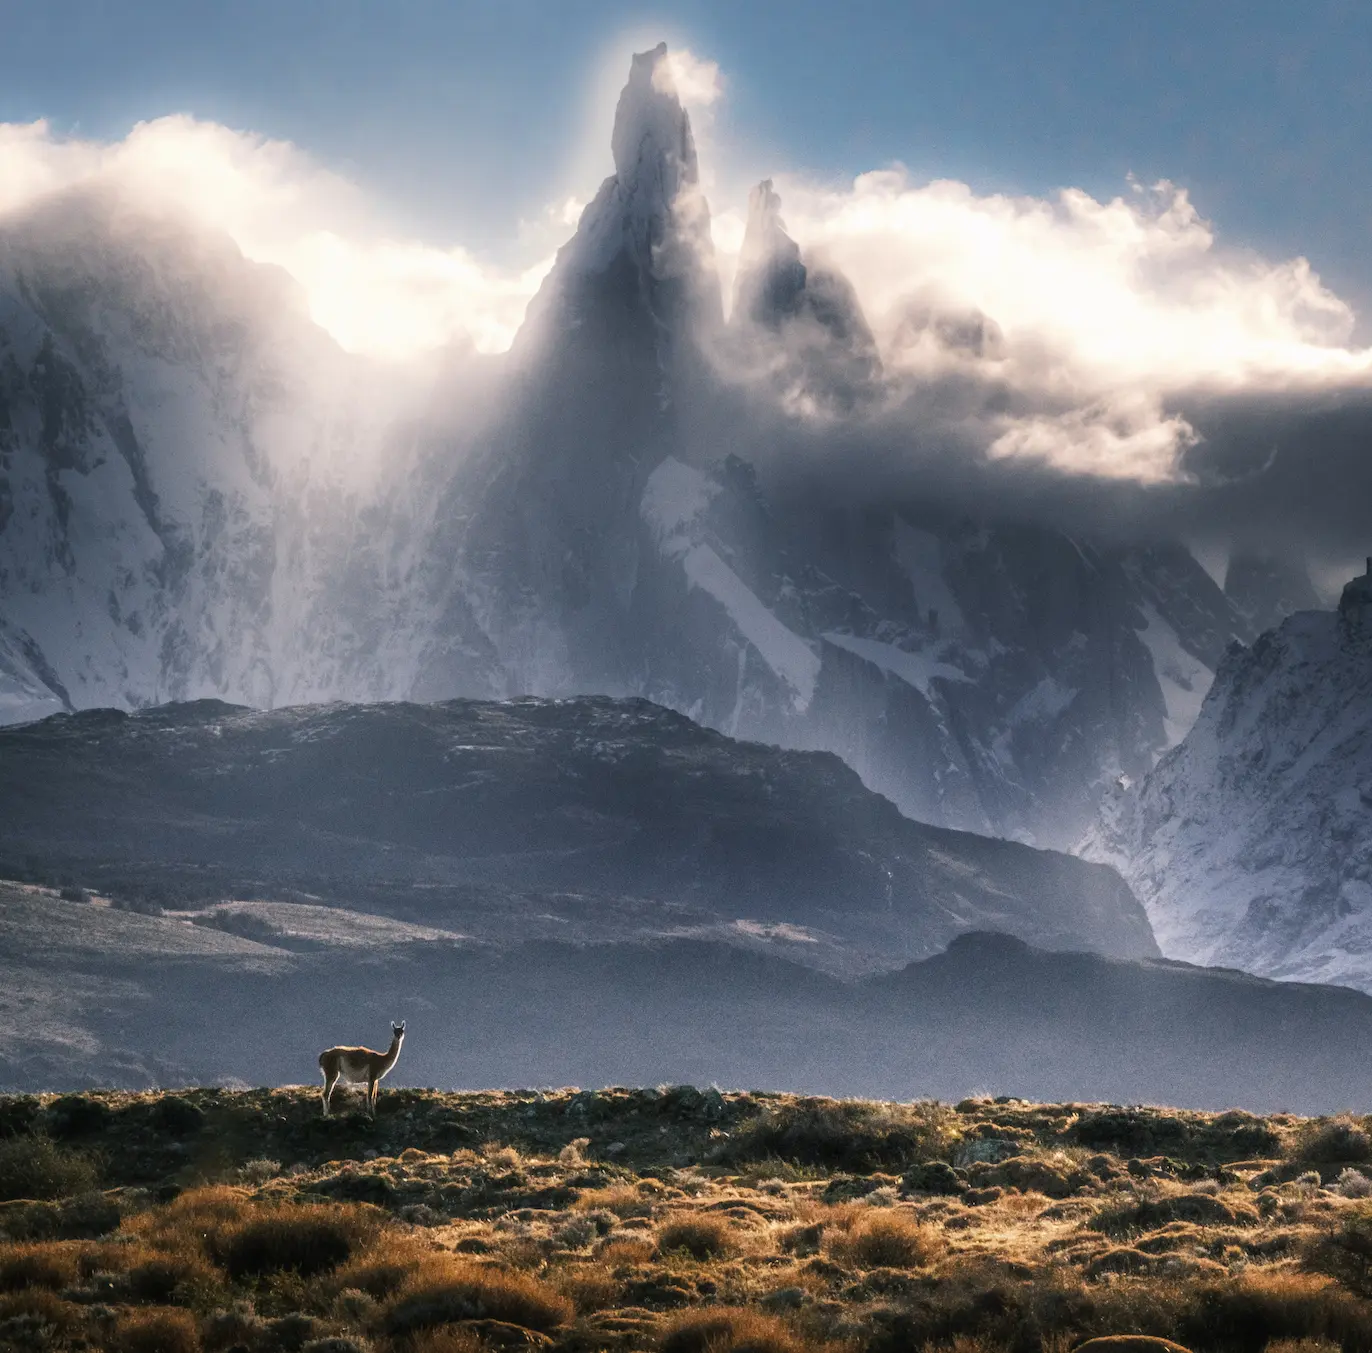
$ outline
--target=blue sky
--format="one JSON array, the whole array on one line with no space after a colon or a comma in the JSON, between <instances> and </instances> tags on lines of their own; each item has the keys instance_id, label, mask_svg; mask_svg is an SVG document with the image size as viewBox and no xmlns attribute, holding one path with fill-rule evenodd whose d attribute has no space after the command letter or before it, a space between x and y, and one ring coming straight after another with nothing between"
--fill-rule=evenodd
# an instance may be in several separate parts
<instances>
[{"instance_id":1,"label":"blue sky","mask_svg":"<svg viewBox=\"0 0 1372 1353\"><path fill-rule=\"evenodd\" d=\"M689 0L655 9L614 0L387 0L240 0L233 4L0 0L0 121L49 118L59 130L115 139L137 121L177 110L292 141L359 182L413 228L498 254L515 226L564 190L587 194L608 164L608 104L631 49L661 35L719 63L728 88L714 131L728 179L787 169L838 179L900 159L916 177L953 176L978 188L1041 194L1071 184L1103 197L1119 193L1129 172L1146 182L1165 177L1181 183L1228 243L1250 245L1272 258L1305 253L1330 285L1365 313L1372 301L1372 179L1367 170L1372 108L1372 6L1330 0L1297 5L1256 0L1024 3L792 3Z\"/></svg>"}]
</instances>

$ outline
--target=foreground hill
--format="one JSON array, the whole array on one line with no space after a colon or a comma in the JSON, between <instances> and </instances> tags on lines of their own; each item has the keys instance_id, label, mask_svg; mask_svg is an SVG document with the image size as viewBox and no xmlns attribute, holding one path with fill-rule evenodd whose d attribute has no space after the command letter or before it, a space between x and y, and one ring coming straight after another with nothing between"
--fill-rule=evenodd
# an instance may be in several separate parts
<instances>
[{"instance_id":1,"label":"foreground hill","mask_svg":"<svg viewBox=\"0 0 1372 1353\"><path fill-rule=\"evenodd\" d=\"M1012 1353L1073 1349L1085 1337L1141 1333L1170 1337L1198 1353L1357 1353L1372 1346L1372 1290L1366 1263L1372 1145L1367 1122L981 1098L949 1104L842 1101L674 1088L451 1093L385 1090L375 1120L344 1112L323 1121L315 1094L300 1089L0 1097L0 1345L7 1347L411 1353L520 1349L745 1353L896 1353L907 1348Z\"/></svg>"},{"instance_id":2,"label":"foreground hill","mask_svg":"<svg viewBox=\"0 0 1372 1353\"><path fill-rule=\"evenodd\" d=\"M0 1089L309 1080L322 1046L384 1039L391 1019L407 1018L412 1032L393 1082L455 1085L652 1083L665 1079L888 1097L959 1096L986 1085L1033 1097L1119 1099L1313 1112L1368 1105L1372 1089L1362 1069L1372 1032L1372 998L1347 989L1280 983L1177 963L1036 950L1006 935L965 934L944 952L886 974L848 981L756 948L699 938L615 943L486 943L381 915L294 903L236 903L147 917L23 885L0 885ZM560 898L570 929L590 902Z\"/></svg>"},{"instance_id":3,"label":"foreground hill","mask_svg":"<svg viewBox=\"0 0 1372 1353\"><path fill-rule=\"evenodd\" d=\"M313 706L262 712L207 701L135 713L93 711L0 731L0 818L9 877L26 868L126 897L161 901L296 896L508 942L538 934L563 906L547 894L577 894L576 911L600 914L591 939L718 931L747 938L772 932L790 952L842 970L889 966L931 954L966 929L1001 929L1048 948L1083 948L1131 958L1157 954L1144 912L1114 871L1061 854L912 823L831 754L795 752L730 739L647 702L592 699ZM638 924L625 923L625 899L640 899Z\"/></svg>"}]
</instances>

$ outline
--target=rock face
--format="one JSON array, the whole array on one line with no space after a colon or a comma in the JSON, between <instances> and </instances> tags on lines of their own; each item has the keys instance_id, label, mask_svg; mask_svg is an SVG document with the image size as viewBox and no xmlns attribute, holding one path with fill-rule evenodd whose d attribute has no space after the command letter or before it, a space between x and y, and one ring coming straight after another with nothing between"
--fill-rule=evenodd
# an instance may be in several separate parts
<instances>
[{"instance_id":1,"label":"rock face","mask_svg":"<svg viewBox=\"0 0 1372 1353\"><path fill-rule=\"evenodd\" d=\"M882 359L851 285L789 238L770 183L755 190L734 311L725 325L692 132L661 47L635 57L612 131L615 171L587 208L493 377L445 364L429 397L403 396L315 329L283 276L246 262L227 240L136 215L121 199L89 193L54 198L0 225L0 720L21 721L57 710L213 697L267 708L300 701L602 694L646 697L732 735L836 753L905 812L934 823L1061 847L1078 839L1118 776L1141 777L1188 729L1228 641L1254 637L1248 610L1223 593L1181 545L1126 549L1011 520L981 521L931 501L856 511L800 478L770 476L761 443L859 419L884 396ZM990 321L929 314L918 320L947 347L994 345Z\"/></svg>"},{"instance_id":2,"label":"rock face","mask_svg":"<svg viewBox=\"0 0 1372 1353\"><path fill-rule=\"evenodd\" d=\"M558 910L550 894L576 894L580 912L628 918L627 897L656 907L657 932L717 934L789 953L847 954L831 966L858 970L926 956L968 928L1004 929L1048 948L1087 948L1130 958L1157 953L1142 910L1113 870L1062 854L911 823L833 756L738 743L645 701L584 700L303 706L263 714L211 701L139 712L93 711L0 731L0 813L6 824L0 875L29 867L115 889L144 881L161 897L311 896L348 906L367 889L410 922L469 933L468 909L489 941L507 943L536 934L529 915ZM482 909L511 916L506 934L491 932ZM606 925L597 938L636 938L643 932ZM509 892L529 896L523 912L509 907Z\"/></svg>"},{"instance_id":3,"label":"rock face","mask_svg":"<svg viewBox=\"0 0 1372 1353\"><path fill-rule=\"evenodd\" d=\"M1232 965L1276 977L1346 983L1372 991L1372 624L1371 573L1348 584L1337 613L1315 611L1296 613L1247 648L1236 646L1227 653L1193 730L1138 786L1108 801L1082 853L1117 864L1147 907L1164 953L1198 962Z\"/></svg>"}]
</instances>

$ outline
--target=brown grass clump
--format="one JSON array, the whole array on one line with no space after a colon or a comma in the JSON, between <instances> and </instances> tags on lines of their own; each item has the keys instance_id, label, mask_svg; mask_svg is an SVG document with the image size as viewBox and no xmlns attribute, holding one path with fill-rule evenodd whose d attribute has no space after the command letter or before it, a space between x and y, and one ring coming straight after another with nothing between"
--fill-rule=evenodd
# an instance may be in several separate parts
<instances>
[{"instance_id":1,"label":"brown grass clump","mask_svg":"<svg viewBox=\"0 0 1372 1353\"><path fill-rule=\"evenodd\" d=\"M92 1160L84 1153L60 1146L43 1136L21 1136L0 1141L0 1202L23 1199L54 1200L91 1191L97 1187L98 1173Z\"/></svg>"},{"instance_id":2,"label":"brown grass clump","mask_svg":"<svg viewBox=\"0 0 1372 1353\"><path fill-rule=\"evenodd\" d=\"M607 1211L622 1219L651 1216L653 1208L651 1199L642 1194L632 1185L624 1184L583 1192L573 1206L580 1211Z\"/></svg>"},{"instance_id":3,"label":"brown grass clump","mask_svg":"<svg viewBox=\"0 0 1372 1353\"><path fill-rule=\"evenodd\" d=\"M596 1259L603 1265L612 1269L644 1263L652 1259L656 1251L654 1243L645 1236L612 1235L597 1246L594 1252Z\"/></svg>"},{"instance_id":4,"label":"brown grass clump","mask_svg":"<svg viewBox=\"0 0 1372 1353\"><path fill-rule=\"evenodd\" d=\"M1179 1313L1175 1338L1189 1346L1220 1346L1259 1351L1275 1338L1327 1338L1347 1348L1365 1348L1372 1344L1372 1314L1364 1303L1323 1277L1284 1270L1247 1272L1235 1280L1202 1284L1187 1291L1186 1309Z\"/></svg>"},{"instance_id":5,"label":"brown grass clump","mask_svg":"<svg viewBox=\"0 0 1372 1353\"><path fill-rule=\"evenodd\" d=\"M620 1302L621 1284L603 1263L585 1264L560 1270L553 1281L557 1290L571 1301L578 1315L613 1309Z\"/></svg>"},{"instance_id":6,"label":"brown grass clump","mask_svg":"<svg viewBox=\"0 0 1372 1353\"><path fill-rule=\"evenodd\" d=\"M1208 1193L1181 1192L1148 1199L1131 1198L1102 1208L1088 1224L1090 1228L1112 1236L1156 1230L1173 1222L1186 1222L1204 1226L1227 1226L1256 1224L1260 1218L1258 1212L1247 1204L1223 1199Z\"/></svg>"},{"instance_id":7,"label":"brown grass clump","mask_svg":"<svg viewBox=\"0 0 1372 1353\"><path fill-rule=\"evenodd\" d=\"M747 1308L720 1306L683 1313L667 1325L659 1345L660 1353L802 1353L803 1345L792 1329L782 1319Z\"/></svg>"},{"instance_id":8,"label":"brown grass clump","mask_svg":"<svg viewBox=\"0 0 1372 1353\"><path fill-rule=\"evenodd\" d=\"M392 1337L402 1337L423 1329L474 1320L493 1320L546 1333L568 1322L573 1316L573 1304L566 1296L530 1275L471 1264L453 1264L443 1281L426 1280L402 1294L385 1316L385 1331Z\"/></svg>"},{"instance_id":9,"label":"brown grass clump","mask_svg":"<svg viewBox=\"0 0 1372 1353\"><path fill-rule=\"evenodd\" d=\"M946 1243L936 1227L921 1223L907 1212L870 1211L853 1222L851 1226L826 1234L826 1248L834 1261L862 1269L879 1267L907 1269L926 1266L946 1251Z\"/></svg>"},{"instance_id":10,"label":"brown grass clump","mask_svg":"<svg viewBox=\"0 0 1372 1353\"><path fill-rule=\"evenodd\" d=\"M215 1186L186 1191L166 1205L125 1221L123 1229L159 1250L189 1254L206 1253L208 1243L251 1215L254 1208L245 1190L226 1186Z\"/></svg>"},{"instance_id":11,"label":"brown grass clump","mask_svg":"<svg viewBox=\"0 0 1372 1353\"><path fill-rule=\"evenodd\" d=\"M24 1350L24 1332L26 1328L31 1346L38 1350L53 1347L53 1338L65 1336L83 1322L85 1314L79 1307L62 1299L54 1292L40 1288L30 1288L0 1296L0 1328L6 1329L10 1339L6 1346Z\"/></svg>"},{"instance_id":12,"label":"brown grass clump","mask_svg":"<svg viewBox=\"0 0 1372 1353\"><path fill-rule=\"evenodd\" d=\"M1363 1297L1372 1297L1372 1204L1364 1204L1351 1209L1333 1231L1322 1235L1309 1246L1305 1255L1307 1267L1336 1279L1351 1291Z\"/></svg>"},{"instance_id":13,"label":"brown grass clump","mask_svg":"<svg viewBox=\"0 0 1372 1353\"><path fill-rule=\"evenodd\" d=\"M114 1353L199 1353L201 1343L195 1322L188 1312L177 1310L150 1310L131 1313L120 1320L110 1346Z\"/></svg>"},{"instance_id":14,"label":"brown grass clump","mask_svg":"<svg viewBox=\"0 0 1372 1353\"><path fill-rule=\"evenodd\" d=\"M421 1331L407 1342L408 1353L489 1353L489 1346L476 1331L468 1328L447 1326Z\"/></svg>"},{"instance_id":15,"label":"brown grass clump","mask_svg":"<svg viewBox=\"0 0 1372 1353\"><path fill-rule=\"evenodd\" d=\"M51 1242L0 1246L0 1292L12 1292L30 1288L42 1288L56 1291L74 1285L78 1277L80 1256L78 1248L68 1243Z\"/></svg>"},{"instance_id":16,"label":"brown grass clump","mask_svg":"<svg viewBox=\"0 0 1372 1353\"><path fill-rule=\"evenodd\" d=\"M214 1245L215 1253L232 1280L290 1271L306 1278L336 1270L377 1238L380 1231L379 1217L361 1205L323 1204L287 1204L264 1211L231 1231Z\"/></svg>"},{"instance_id":17,"label":"brown grass clump","mask_svg":"<svg viewBox=\"0 0 1372 1353\"><path fill-rule=\"evenodd\" d=\"M664 1254L682 1252L699 1261L706 1261L735 1253L738 1247L727 1220L717 1215L698 1213L680 1213L666 1219L655 1231L658 1250Z\"/></svg>"},{"instance_id":18,"label":"brown grass clump","mask_svg":"<svg viewBox=\"0 0 1372 1353\"><path fill-rule=\"evenodd\" d=\"M1336 1163L1358 1163L1372 1160L1372 1135L1367 1128L1367 1120L1344 1114L1336 1117L1311 1119L1303 1124L1292 1137L1287 1153L1290 1160L1317 1164Z\"/></svg>"},{"instance_id":19,"label":"brown grass clump","mask_svg":"<svg viewBox=\"0 0 1372 1353\"><path fill-rule=\"evenodd\" d=\"M770 1108L737 1129L717 1155L722 1162L736 1164L779 1159L797 1165L866 1172L878 1169L902 1169L913 1162L946 1157L961 1135L958 1115L946 1106L933 1101L910 1104L896 1104L809 1098Z\"/></svg>"},{"instance_id":20,"label":"brown grass clump","mask_svg":"<svg viewBox=\"0 0 1372 1353\"><path fill-rule=\"evenodd\" d=\"M130 1295L135 1301L159 1305L175 1305L194 1304L214 1293L221 1285L221 1280L208 1264L194 1255L178 1254L153 1255L130 1268L127 1277Z\"/></svg>"}]
</instances>

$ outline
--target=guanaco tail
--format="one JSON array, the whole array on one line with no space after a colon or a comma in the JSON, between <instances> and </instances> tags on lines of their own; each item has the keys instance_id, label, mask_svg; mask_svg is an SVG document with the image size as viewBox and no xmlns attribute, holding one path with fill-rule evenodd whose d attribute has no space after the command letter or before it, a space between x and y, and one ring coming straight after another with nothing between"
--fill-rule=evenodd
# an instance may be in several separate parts
<instances>
[{"instance_id":1,"label":"guanaco tail","mask_svg":"<svg viewBox=\"0 0 1372 1353\"><path fill-rule=\"evenodd\" d=\"M380 1080L390 1071L397 1061L405 1034L405 1021L392 1025L392 1039L389 1049L383 1053L363 1047L337 1046L327 1049L319 1055L318 1062L325 1081L323 1092L323 1117L329 1117L333 1091L339 1082L359 1084L365 1081L368 1112L374 1117Z\"/></svg>"}]
</instances>

